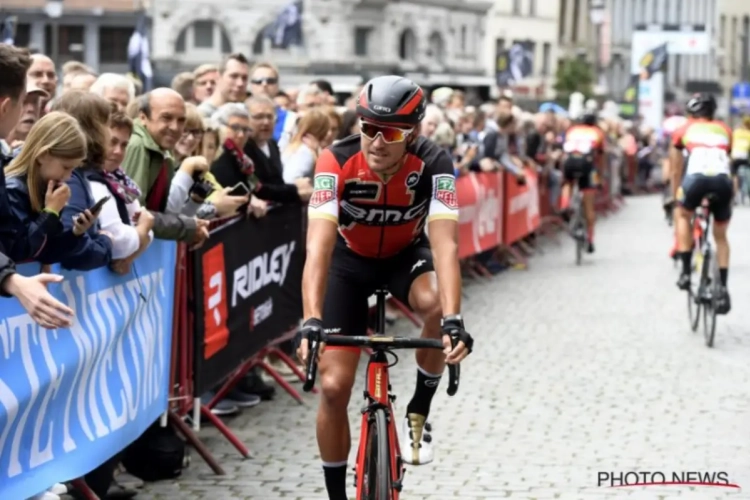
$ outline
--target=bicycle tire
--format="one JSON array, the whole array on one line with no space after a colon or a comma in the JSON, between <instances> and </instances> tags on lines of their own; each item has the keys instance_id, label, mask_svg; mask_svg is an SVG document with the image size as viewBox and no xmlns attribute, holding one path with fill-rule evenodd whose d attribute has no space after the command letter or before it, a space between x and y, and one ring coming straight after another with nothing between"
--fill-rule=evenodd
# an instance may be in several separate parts
<instances>
[{"instance_id":1,"label":"bicycle tire","mask_svg":"<svg viewBox=\"0 0 750 500\"><path fill-rule=\"evenodd\" d=\"M704 266L706 277L706 286L711 288L711 301L704 306L704 313L703 317L704 335L705 343L707 347L712 348L714 344L717 318L716 309L716 299L718 292L718 281L719 283L718 273L716 269L715 260L709 251L704 260ZM708 284L708 277L710 271L712 281Z\"/></svg>"},{"instance_id":2,"label":"bicycle tire","mask_svg":"<svg viewBox=\"0 0 750 500\"><path fill-rule=\"evenodd\" d=\"M373 414L368 418L368 427L366 449L368 453L365 459L364 472L366 480L362 483L365 491L360 492L359 500L392 500L393 494L391 471L391 460L388 439L388 427L386 414L384 409L380 408L375 410Z\"/></svg>"}]
</instances>

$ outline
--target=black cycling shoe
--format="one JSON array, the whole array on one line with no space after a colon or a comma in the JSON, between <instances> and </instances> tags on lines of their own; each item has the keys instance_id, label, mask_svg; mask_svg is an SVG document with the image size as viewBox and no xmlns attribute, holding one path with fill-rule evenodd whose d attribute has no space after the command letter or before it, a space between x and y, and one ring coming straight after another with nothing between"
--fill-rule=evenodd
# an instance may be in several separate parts
<instances>
[{"instance_id":1,"label":"black cycling shoe","mask_svg":"<svg viewBox=\"0 0 750 500\"><path fill-rule=\"evenodd\" d=\"M592 255L595 251L594 243L591 241L589 241L588 244L587 252Z\"/></svg>"},{"instance_id":2,"label":"black cycling shoe","mask_svg":"<svg viewBox=\"0 0 750 500\"><path fill-rule=\"evenodd\" d=\"M689 274L681 274L678 280L677 285L677 286L680 290L687 291L690 289L690 284L691 279Z\"/></svg>"},{"instance_id":3,"label":"black cycling shoe","mask_svg":"<svg viewBox=\"0 0 750 500\"><path fill-rule=\"evenodd\" d=\"M727 314L731 309L731 304L730 297L728 291L726 287L721 286L718 288L717 295L715 301L715 312L722 315Z\"/></svg>"}]
</instances>

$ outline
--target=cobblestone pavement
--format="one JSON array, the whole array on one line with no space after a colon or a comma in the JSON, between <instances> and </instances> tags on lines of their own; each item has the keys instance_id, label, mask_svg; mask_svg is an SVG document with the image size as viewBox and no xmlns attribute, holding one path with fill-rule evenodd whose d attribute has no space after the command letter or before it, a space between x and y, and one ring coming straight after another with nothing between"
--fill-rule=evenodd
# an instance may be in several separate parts
<instances>
[{"instance_id":1,"label":"cobblestone pavement","mask_svg":"<svg viewBox=\"0 0 750 500\"><path fill-rule=\"evenodd\" d=\"M545 246L545 253L531 259L529 270L507 272L486 283L469 283L465 311L466 323L477 339L476 351L465 365L460 393L449 399L441 388L433 408L437 460L433 464L408 469L402 499L438 500L648 498L750 498L750 326L750 308L745 309L742 298L750 296L750 209L739 207L730 234L734 247L730 283L735 309L719 321L715 349L705 348L701 332L690 333L684 296L674 286L677 274L666 256L672 234L660 216L658 197L630 198L624 210L598 224L597 253L576 268L571 241ZM138 499L326 499L314 435L315 396L306 396L307 405L299 405L283 393L274 401L249 410L229 423L255 454L246 461L210 427L200 434L228 471L225 477L214 476L196 453L191 466L178 481L151 484ZM598 472L660 471L669 477L673 471L727 471L729 481L744 486L744 492L729 488L668 486L645 488L596 487ZM414 360L410 355L393 370L395 390L405 401L410 397L415 377ZM351 422L358 429L358 403L351 405Z\"/></svg>"}]
</instances>

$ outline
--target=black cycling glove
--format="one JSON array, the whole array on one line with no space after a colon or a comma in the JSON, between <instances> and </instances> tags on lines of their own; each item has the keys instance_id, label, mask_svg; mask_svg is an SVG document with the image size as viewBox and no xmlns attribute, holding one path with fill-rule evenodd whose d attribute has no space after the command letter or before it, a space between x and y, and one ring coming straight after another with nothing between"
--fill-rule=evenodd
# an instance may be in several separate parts
<instances>
[{"instance_id":1,"label":"black cycling glove","mask_svg":"<svg viewBox=\"0 0 750 500\"><path fill-rule=\"evenodd\" d=\"M321 320L316 318L311 318L303 323L302 328L299 329L295 337L295 349L299 347L303 338L307 339L320 340L323 330L323 324Z\"/></svg>"},{"instance_id":2,"label":"black cycling glove","mask_svg":"<svg viewBox=\"0 0 750 500\"><path fill-rule=\"evenodd\" d=\"M474 342L472 336L465 330L462 317L459 315L450 315L445 317L441 321L441 328L444 334L451 336L451 338L457 342L463 342L470 354L472 351Z\"/></svg>"}]
</instances>

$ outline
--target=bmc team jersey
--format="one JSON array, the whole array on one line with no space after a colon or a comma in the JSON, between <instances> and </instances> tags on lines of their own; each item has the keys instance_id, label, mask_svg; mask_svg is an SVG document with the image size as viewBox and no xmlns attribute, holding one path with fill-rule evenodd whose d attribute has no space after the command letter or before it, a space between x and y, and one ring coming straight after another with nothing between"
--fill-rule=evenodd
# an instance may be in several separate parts
<instances>
[{"instance_id":1,"label":"bmc team jersey","mask_svg":"<svg viewBox=\"0 0 750 500\"><path fill-rule=\"evenodd\" d=\"M747 160L750 153L750 130L742 128L734 130L732 137L731 159L735 160Z\"/></svg>"},{"instance_id":2,"label":"bmc team jersey","mask_svg":"<svg viewBox=\"0 0 750 500\"><path fill-rule=\"evenodd\" d=\"M567 130L563 147L564 151L569 154L586 155L603 151L605 140L604 132L598 126L580 125L573 125Z\"/></svg>"},{"instance_id":3,"label":"bmc team jersey","mask_svg":"<svg viewBox=\"0 0 750 500\"><path fill-rule=\"evenodd\" d=\"M309 203L308 218L325 218L337 223L341 235L351 250L364 257L381 258L393 256L407 247L421 235L426 222L438 219L458 220L458 206L453 163L448 154L432 142L421 136L408 148L404 164L392 178L385 183L370 169L361 150L360 135L355 135L341 141L322 152L316 164L313 193Z\"/></svg>"},{"instance_id":4,"label":"bmc team jersey","mask_svg":"<svg viewBox=\"0 0 750 500\"><path fill-rule=\"evenodd\" d=\"M686 124L675 132L672 137L674 148L688 151L686 176L697 174L710 176L723 174L730 175L730 163L728 154L731 149L732 139L732 130L724 123L717 120L693 120Z\"/></svg>"}]
</instances>

